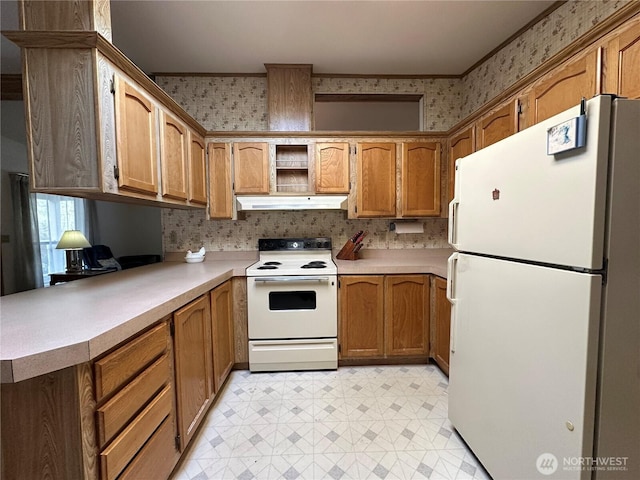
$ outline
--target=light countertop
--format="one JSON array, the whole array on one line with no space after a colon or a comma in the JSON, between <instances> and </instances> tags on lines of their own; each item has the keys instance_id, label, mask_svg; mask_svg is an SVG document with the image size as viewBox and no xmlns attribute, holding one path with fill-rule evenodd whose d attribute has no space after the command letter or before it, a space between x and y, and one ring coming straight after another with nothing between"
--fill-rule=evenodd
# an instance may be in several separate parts
<instances>
[{"instance_id":1,"label":"light countertop","mask_svg":"<svg viewBox=\"0 0 640 480\"><path fill-rule=\"evenodd\" d=\"M392 250L372 250L363 248L359 253L359 259L354 261L333 259L338 267L338 274L342 275L375 274L433 274L445 278L447 274L447 260L454 250L450 249L414 249Z\"/></svg>"},{"instance_id":2,"label":"light countertop","mask_svg":"<svg viewBox=\"0 0 640 480\"><path fill-rule=\"evenodd\" d=\"M5 383L16 382L64 368L90 361L234 276L244 276L246 268L257 260L257 252L208 252L206 262L186 265L178 254L168 254L165 262L107 274L36 290L0 297L0 382ZM372 250L362 249L359 261L336 260L339 275L429 273L445 277L447 259L453 251L449 249L405 250Z\"/></svg>"},{"instance_id":3,"label":"light countertop","mask_svg":"<svg viewBox=\"0 0 640 480\"><path fill-rule=\"evenodd\" d=\"M189 264L182 262L167 262L159 263L7 296L0 298L0 379L2 383L18 381L89 361L234 276L244 276L246 267L255 262L255 252L251 258Z\"/></svg>"}]
</instances>

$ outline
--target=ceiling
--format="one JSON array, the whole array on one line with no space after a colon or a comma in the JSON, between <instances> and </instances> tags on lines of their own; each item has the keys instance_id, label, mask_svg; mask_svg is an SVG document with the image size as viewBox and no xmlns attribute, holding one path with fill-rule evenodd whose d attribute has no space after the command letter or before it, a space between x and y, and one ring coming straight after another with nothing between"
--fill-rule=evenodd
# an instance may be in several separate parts
<instances>
[{"instance_id":1,"label":"ceiling","mask_svg":"<svg viewBox=\"0 0 640 480\"><path fill-rule=\"evenodd\" d=\"M552 1L424 0L355 1L307 0L215 1L171 0L151 1L129 0L111 0L113 43L146 72L265 73L264 63L312 63L314 73L379 75L460 75L529 22L556 2ZM18 48L2 38L2 73L20 72ZM2 30L18 29L17 10L14 0L1 0Z\"/></svg>"}]
</instances>

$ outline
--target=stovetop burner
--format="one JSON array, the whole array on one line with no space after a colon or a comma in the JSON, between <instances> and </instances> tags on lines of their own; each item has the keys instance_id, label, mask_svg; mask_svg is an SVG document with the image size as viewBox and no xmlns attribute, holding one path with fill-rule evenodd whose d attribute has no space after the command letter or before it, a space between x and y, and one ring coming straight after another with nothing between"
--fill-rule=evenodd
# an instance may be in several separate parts
<instances>
[{"instance_id":1,"label":"stovetop burner","mask_svg":"<svg viewBox=\"0 0 640 480\"><path fill-rule=\"evenodd\" d=\"M327 268L326 262L324 261L311 261L306 264L302 265L301 268L306 269L312 269Z\"/></svg>"},{"instance_id":2,"label":"stovetop burner","mask_svg":"<svg viewBox=\"0 0 640 480\"><path fill-rule=\"evenodd\" d=\"M256 267L259 270L274 270L278 268L276 265L272 265L267 264Z\"/></svg>"},{"instance_id":3,"label":"stovetop burner","mask_svg":"<svg viewBox=\"0 0 640 480\"><path fill-rule=\"evenodd\" d=\"M267 261L269 262L265 262L264 265L269 266L277 266L282 264L281 262L275 261Z\"/></svg>"}]
</instances>

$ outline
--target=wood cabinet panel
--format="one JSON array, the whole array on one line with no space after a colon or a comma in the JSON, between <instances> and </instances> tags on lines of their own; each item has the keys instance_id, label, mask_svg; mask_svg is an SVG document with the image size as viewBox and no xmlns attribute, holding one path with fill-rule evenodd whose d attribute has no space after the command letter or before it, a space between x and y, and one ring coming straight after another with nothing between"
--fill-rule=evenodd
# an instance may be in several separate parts
<instances>
[{"instance_id":1,"label":"wood cabinet panel","mask_svg":"<svg viewBox=\"0 0 640 480\"><path fill-rule=\"evenodd\" d=\"M418 142L414 143L402 143L402 165L401 169L402 199L400 217L440 216L440 159L441 147L439 143L433 142Z\"/></svg>"},{"instance_id":2,"label":"wood cabinet panel","mask_svg":"<svg viewBox=\"0 0 640 480\"><path fill-rule=\"evenodd\" d=\"M214 380L215 392L219 391L234 365L234 349L233 306L233 300L231 282L230 280L211 291L212 337L213 350Z\"/></svg>"},{"instance_id":3,"label":"wood cabinet panel","mask_svg":"<svg viewBox=\"0 0 640 480\"><path fill-rule=\"evenodd\" d=\"M449 142L449 155L448 178L448 199L450 203L454 196L455 178L455 161L468 155L475 152L475 127L472 126L452 136Z\"/></svg>"},{"instance_id":4,"label":"wood cabinet panel","mask_svg":"<svg viewBox=\"0 0 640 480\"><path fill-rule=\"evenodd\" d=\"M91 368L89 364L83 364L19 382L1 385L0 417L1 429L2 459L0 466L0 476L3 480L46 479L57 480L80 479L97 479L98 474L93 416L94 407Z\"/></svg>"},{"instance_id":5,"label":"wood cabinet panel","mask_svg":"<svg viewBox=\"0 0 640 480\"><path fill-rule=\"evenodd\" d=\"M335 142L331 143L317 143L315 153L316 181L316 185L315 189L316 193L349 193L349 144L346 142Z\"/></svg>"},{"instance_id":6,"label":"wood cabinet panel","mask_svg":"<svg viewBox=\"0 0 640 480\"><path fill-rule=\"evenodd\" d=\"M385 277L385 354L389 356L407 355L428 355L429 341L429 277L425 275L391 275Z\"/></svg>"},{"instance_id":7,"label":"wood cabinet panel","mask_svg":"<svg viewBox=\"0 0 640 480\"><path fill-rule=\"evenodd\" d=\"M161 153L160 158L162 174L162 196L165 197L180 200L187 200L188 179L187 175L189 148L188 132L185 126L172 116L165 112L161 112L161 122L160 126L161 138Z\"/></svg>"},{"instance_id":8,"label":"wood cabinet panel","mask_svg":"<svg viewBox=\"0 0 640 480\"><path fill-rule=\"evenodd\" d=\"M157 143L157 107L141 91L121 77L116 77L116 99L115 108L116 144L119 173L118 185L122 189L149 194L155 198L158 191L157 164L158 160L156 147Z\"/></svg>"},{"instance_id":9,"label":"wood cabinet panel","mask_svg":"<svg viewBox=\"0 0 640 480\"><path fill-rule=\"evenodd\" d=\"M357 217L395 217L396 213L396 145L392 143L360 143L357 147Z\"/></svg>"},{"instance_id":10,"label":"wood cabinet panel","mask_svg":"<svg viewBox=\"0 0 640 480\"><path fill-rule=\"evenodd\" d=\"M146 333L131 341L119 349L94 363L96 402L124 385L162 354L167 349L168 327L166 322L155 327Z\"/></svg>"},{"instance_id":11,"label":"wood cabinet panel","mask_svg":"<svg viewBox=\"0 0 640 480\"><path fill-rule=\"evenodd\" d=\"M612 93L621 96L633 99L640 99L640 19L637 19L634 23L624 29L613 39L607 44L605 60L605 93Z\"/></svg>"},{"instance_id":12,"label":"wood cabinet panel","mask_svg":"<svg viewBox=\"0 0 640 480\"><path fill-rule=\"evenodd\" d=\"M231 175L231 145L228 143L210 143L207 145L210 165L209 174L210 197L209 208L209 217L213 219L231 219L233 216L233 201Z\"/></svg>"},{"instance_id":13,"label":"wood cabinet panel","mask_svg":"<svg viewBox=\"0 0 640 480\"><path fill-rule=\"evenodd\" d=\"M203 138L190 131L189 140L189 194L188 201L193 204L207 205L207 159L205 151L205 144Z\"/></svg>"},{"instance_id":14,"label":"wood cabinet panel","mask_svg":"<svg viewBox=\"0 0 640 480\"><path fill-rule=\"evenodd\" d=\"M444 373L448 375L449 371L450 339L450 324L451 306L446 296L447 281L439 277L435 277L434 285L435 289L434 295L435 301L435 327L434 356L437 363Z\"/></svg>"},{"instance_id":15,"label":"wood cabinet panel","mask_svg":"<svg viewBox=\"0 0 640 480\"><path fill-rule=\"evenodd\" d=\"M213 366L211 340L211 320L209 295L205 295L174 313L174 344L178 423L181 440L181 451L186 447L203 417L213 393Z\"/></svg>"},{"instance_id":16,"label":"wood cabinet panel","mask_svg":"<svg viewBox=\"0 0 640 480\"><path fill-rule=\"evenodd\" d=\"M267 74L267 83L269 130L274 131L309 131L312 127L312 108L313 100L311 80L312 65L302 64L266 64Z\"/></svg>"},{"instance_id":17,"label":"wood cabinet panel","mask_svg":"<svg viewBox=\"0 0 640 480\"><path fill-rule=\"evenodd\" d=\"M382 356L384 352L384 285L382 276L340 276L340 298L340 336L339 341L341 358L374 357Z\"/></svg>"},{"instance_id":18,"label":"wood cabinet panel","mask_svg":"<svg viewBox=\"0 0 640 480\"><path fill-rule=\"evenodd\" d=\"M96 125L96 111L93 103L94 87L92 81L91 60L90 51L61 49L24 49L24 92L28 155L30 164L31 184L34 189L71 189L98 190L100 183L99 173L95 165L98 154L98 145L95 137ZM58 88L67 82L70 75L75 79L73 85L65 89Z\"/></svg>"},{"instance_id":19,"label":"wood cabinet panel","mask_svg":"<svg viewBox=\"0 0 640 480\"><path fill-rule=\"evenodd\" d=\"M234 181L236 194L265 194L269 193L269 152L268 143L264 142L259 142L255 143L234 143Z\"/></svg>"},{"instance_id":20,"label":"wood cabinet panel","mask_svg":"<svg viewBox=\"0 0 640 480\"><path fill-rule=\"evenodd\" d=\"M171 381L171 362L167 354L165 354L137 377L104 405L97 409L96 415L99 448L101 448L114 437L155 394L165 385Z\"/></svg>"},{"instance_id":21,"label":"wood cabinet panel","mask_svg":"<svg viewBox=\"0 0 640 480\"><path fill-rule=\"evenodd\" d=\"M510 136L518 131L518 100L505 105L478 121L476 129L477 135L477 140L476 145L478 150L488 146Z\"/></svg>"},{"instance_id":22,"label":"wood cabinet panel","mask_svg":"<svg viewBox=\"0 0 640 480\"><path fill-rule=\"evenodd\" d=\"M559 68L535 84L529 95L528 108L529 119L528 124L530 126L535 124L580 103L582 97L590 98L597 94L598 81L597 77L598 67L598 51L594 50L580 58Z\"/></svg>"},{"instance_id":23,"label":"wood cabinet panel","mask_svg":"<svg viewBox=\"0 0 640 480\"><path fill-rule=\"evenodd\" d=\"M101 473L101 478L105 480L113 480L119 475L161 423L171 414L173 391L171 385L167 385L152 401L100 455Z\"/></svg>"}]
</instances>

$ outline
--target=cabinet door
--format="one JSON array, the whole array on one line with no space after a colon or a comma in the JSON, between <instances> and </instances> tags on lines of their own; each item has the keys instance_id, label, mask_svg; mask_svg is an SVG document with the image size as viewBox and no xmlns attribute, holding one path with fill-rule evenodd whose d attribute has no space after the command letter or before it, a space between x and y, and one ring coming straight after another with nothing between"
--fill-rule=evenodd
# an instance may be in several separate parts
<instances>
[{"instance_id":1,"label":"cabinet door","mask_svg":"<svg viewBox=\"0 0 640 480\"><path fill-rule=\"evenodd\" d=\"M231 281L228 281L211 291L212 333L213 357L215 391L218 392L234 365L234 331L233 327L232 296Z\"/></svg>"},{"instance_id":2,"label":"cabinet door","mask_svg":"<svg viewBox=\"0 0 640 480\"><path fill-rule=\"evenodd\" d=\"M269 194L269 152L268 143L234 143L234 174L235 192L238 194Z\"/></svg>"},{"instance_id":3,"label":"cabinet door","mask_svg":"<svg viewBox=\"0 0 640 480\"><path fill-rule=\"evenodd\" d=\"M450 333L450 324L451 306L446 296L447 281L439 277L435 277L435 326L434 355L437 363L444 373L448 375L449 371Z\"/></svg>"},{"instance_id":4,"label":"cabinet door","mask_svg":"<svg viewBox=\"0 0 640 480\"><path fill-rule=\"evenodd\" d=\"M430 297L429 299L429 277L425 275L391 275L385 277L385 352L387 356L428 355L429 339L428 331Z\"/></svg>"},{"instance_id":5,"label":"cabinet door","mask_svg":"<svg viewBox=\"0 0 640 480\"><path fill-rule=\"evenodd\" d=\"M189 152L189 202L194 204L207 205L207 179L206 172L207 170L204 139L190 131Z\"/></svg>"},{"instance_id":6,"label":"cabinet door","mask_svg":"<svg viewBox=\"0 0 640 480\"><path fill-rule=\"evenodd\" d=\"M358 217L395 217L396 213L396 145L392 143L362 143L357 145L357 209L356 213Z\"/></svg>"},{"instance_id":7,"label":"cabinet door","mask_svg":"<svg viewBox=\"0 0 640 480\"><path fill-rule=\"evenodd\" d=\"M518 105L518 100L505 105L477 122L477 126L476 130L477 134L477 149L482 149L511 135L518 131L518 115L517 111Z\"/></svg>"},{"instance_id":8,"label":"cabinet door","mask_svg":"<svg viewBox=\"0 0 640 480\"><path fill-rule=\"evenodd\" d=\"M609 42L607 46L606 58L605 81L605 93L610 93L633 99L640 99L640 21L636 21L634 24L622 30L619 35Z\"/></svg>"},{"instance_id":9,"label":"cabinet door","mask_svg":"<svg viewBox=\"0 0 640 480\"><path fill-rule=\"evenodd\" d=\"M208 143L208 153L210 165L209 174L210 197L209 210L209 216L213 219L231 219L233 215L231 172L231 146L227 143Z\"/></svg>"},{"instance_id":10,"label":"cabinet door","mask_svg":"<svg viewBox=\"0 0 640 480\"><path fill-rule=\"evenodd\" d=\"M175 336L174 341L175 363L175 373L177 393L177 404L179 431L181 439L181 451L185 448L191 439L198 425L204 416L213 393L210 302L209 295L205 295L174 313Z\"/></svg>"},{"instance_id":11,"label":"cabinet door","mask_svg":"<svg viewBox=\"0 0 640 480\"><path fill-rule=\"evenodd\" d=\"M172 116L162 111L161 116L161 147L162 193L163 198L168 198L186 201L187 197L188 180L187 173L189 149L188 132L185 126Z\"/></svg>"},{"instance_id":12,"label":"cabinet door","mask_svg":"<svg viewBox=\"0 0 640 480\"><path fill-rule=\"evenodd\" d=\"M448 190L448 200L449 202L454 198L455 175L455 161L468 155L475 151L475 127L472 126L451 137L449 144Z\"/></svg>"},{"instance_id":13,"label":"cabinet door","mask_svg":"<svg viewBox=\"0 0 640 480\"><path fill-rule=\"evenodd\" d=\"M156 147L157 143L157 108L143 93L121 77L116 77L115 125L116 129L116 145L119 171L118 184L120 189L129 190L154 196L158 193L157 164L158 160Z\"/></svg>"},{"instance_id":14,"label":"cabinet door","mask_svg":"<svg viewBox=\"0 0 640 480\"><path fill-rule=\"evenodd\" d=\"M349 193L349 144L344 142L334 143L320 143L316 144L315 159L316 180L315 193Z\"/></svg>"},{"instance_id":15,"label":"cabinet door","mask_svg":"<svg viewBox=\"0 0 640 480\"><path fill-rule=\"evenodd\" d=\"M341 358L380 357L384 354L383 332L384 313L383 309L384 301L384 291L383 276L341 276L339 281L340 287L340 325L339 329L340 335L339 339Z\"/></svg>"},{"instance_id":16,"label":"cabinet door","mask_svg":"<svg viewBox=\"0 0 640 480\"><path fill-rule=\"evenodd\" d=\"M529 95L529 105L528 109L529 117L528 126L533 125L580 103L582 97L590 98L597 94L597 87L598 83L597 77L599 52L594 50L579 59L561 67L543 79L535 85Z\"/></svg>"},{"instance_id":17,"label":"cabinet door","mask_svg":"<svg viewBox=\"0 0 640 480\"><path fill-rule=\"evenodd\" d=\"M440 216L440 158L441 148L440 143L422 143L403 143L402 158L402 200L400 216L405 217Z\"/></svg>"}]
</instances>

